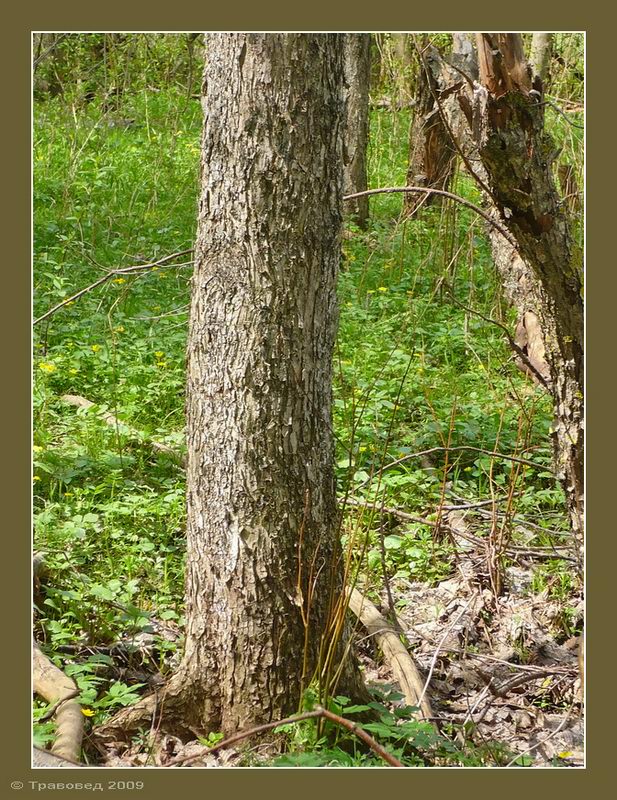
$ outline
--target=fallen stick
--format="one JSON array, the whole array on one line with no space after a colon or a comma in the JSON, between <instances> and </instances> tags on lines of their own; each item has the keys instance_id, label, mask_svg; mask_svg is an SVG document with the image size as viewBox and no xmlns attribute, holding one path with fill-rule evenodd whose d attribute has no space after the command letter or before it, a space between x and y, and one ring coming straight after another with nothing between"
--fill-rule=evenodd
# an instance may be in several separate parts
<instances>
[{"instance_id":1,"label":"fallen stick","mask_svg":"<svg viewBox=\"0 0 617 800\"><path fill-rule=\"evenodd\" d=\"M424 720L431 721L434 717L429 700L424 695L424 681L410 654L401 641L397 632L370 601L354 588L349 595L349 607L367 630L370 636L374 637L386 660L391 667L404 695L407 705L418 707Z\"/></svg>"},{"instance_id":2,"label":"fallen stick","mask_svg":"<svg viewBox=\"0 0 617 800\"><path fill-rule=\"evenodd\" d=\"M184 465L185 458L173 448L168 445L154 440L148 439L136 429L118 419L117 417L109 412L102 412L98 415L109 426L115 428L125 435L134 440L145 441L154 451L169 455ZM83 396L66 394L60 398L65 403L80 408L88 409L97 405Z\"/></svg>"}]
</instances>

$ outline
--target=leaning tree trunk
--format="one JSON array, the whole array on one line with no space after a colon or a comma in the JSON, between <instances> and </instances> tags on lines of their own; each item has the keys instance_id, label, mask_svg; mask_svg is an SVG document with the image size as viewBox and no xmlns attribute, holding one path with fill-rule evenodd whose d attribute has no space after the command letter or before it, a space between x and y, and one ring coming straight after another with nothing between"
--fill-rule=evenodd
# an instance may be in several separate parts
<instances>
[{"instance_id":1,"label":"leaning tree trunk","mask_svg":"<svg viewBox=\"0 0 617 800\"><path fill-rule=\"evenodd\" d=\"M545 359L544 336L540 322L540 309L544 303L538 278L513 245L500 232L496 227L489 226L487 232L490 239L493 261L498 272L503 293L507 300L518 312L515 342L525 355L525 361L517 352L514 357L516 366L538 384L548 389L550 381L550 371ZM446 124L456 141L453 147L457 147L465 158L468 168L479 184L488 188L489 179L461 109L460 100L465 98L463 87L469 88L469 81L477 81L479 77L478 61L472 33L453 33L453 48L449 62L444 60L440 78L440 90L444 98L441 107ZM491 216L498 222L501 216L489 191L484 193L484 202ZM458 84L462 88L458 95L452 94L452 88ZM466 107L471 109L471 98Z\"/></svg>"},{"instance_id":2,"label":"leaning tree trunk","mask_svg":"<svg viewBox=\"0 0 617 800\"><path fill-rule=\"evenodd\" d=\"M277 34L215 33L206 35L205 122L202 150L202 183L192 291L187 370L187 552L185 653L161 700L166 729L232 732L297 711L303 691L314 678L329 687L358 698L362 687L354 659L347 654L343 555L339 537L331 415L332 359L337 323L336 287L342 228L343 43L339 34ZM103 733L132 728L152 705L152 701L119 717Z\"/></svg>"},{"instance_id":3,"label":"leaning tree trunk","mask_svg":"<svg viewBox=\"0 0 617 800\"><path fill-rule=\"evenodd\" d=\"M583 421L584 363L583 357L584 333L581 276L581 258L572 239L567 218L554 183L551 166L556 151L544 131L542 95L532 87L531 72L525 62L520 34L477 34L480 74L480 84L474 92L471 123L480 158L487 173L492 195L502 219L516 240L521 255L534 272L540 287L543 301L539 311L545 342L545 355L550 373L550 386L555 408L554 445L557 469L565 489L572 526L578 537L582 537L584 446Z\"/></svg>"},{"instance_id":4,"label":"leaning tree trunk","mask_svg":"<svg viewBox=\"0 0 617 800\"><path fill-rule=\"evenodd\" d=\"M369 111L370 55L371 42L370 34L359 33L344 34L345 43L344 52L344 70L346 87L346 103L344 145L344 165L343 190L345 195L363 192L367 189L367 149L369 133ZM362 230L367 227L369 212L369 198L365 195L347 203L346 211Z\"/></svg>"}]
</instances>

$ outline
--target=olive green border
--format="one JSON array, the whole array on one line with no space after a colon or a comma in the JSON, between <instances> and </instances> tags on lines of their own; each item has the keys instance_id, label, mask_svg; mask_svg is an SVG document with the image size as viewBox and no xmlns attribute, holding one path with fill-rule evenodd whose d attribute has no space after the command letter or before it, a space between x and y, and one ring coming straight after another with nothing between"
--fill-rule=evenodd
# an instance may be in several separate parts
<instances>
[{"instance_id":1,"label":"olive green border","mask_svg":"<svg viewBox=\"0 0 617 800\"><path fill-rule=\"evenodd\" d=\"M597 787L599 797L605 790L613 752L613 722L609 707L614 689L608 645L613 641L611 576L615 561L614 526L609 502L612 497L612 449L609 443L614 399L604 376L613 373L614 232L612 187L597 180L613 162L614 136L609 111L614 105L613 75L614 39L610 23L597 8L594 14L586 3L569 13L562 2L522 2L504 5L502 14L494 3L476 3L402 4L363 8L356 2L301 5L281 8L254 3L236 3L218 11L207 4L109 1L104 4L30 2L4 12L2 150L8 182L1 194L4 203L2 344L4 385L1 441L5 464L3 516L2 632L3 652L2 731L0 792L9 794L11 781L23 781L24 789L14 791L19 797L49 793L30 786L29 781L51 784L124 778L144 780L143 798L167 797L170 790L209 796L220 791L282 795L321 790L333 796L352 793L355 797L404 792L406 796L448 791L458 798L462 788L484 796L509 787L538 796L553 785L565 796ZM223 770L30 770L30 290L30 30L404 30L472 29L511 30L587 30L588 121L593 149L588 148L587 240L588 244L588 408L593 409L588 434L588 588L588 632L587 685L588 767L583 770L406 770ZM73 796L92 796L92 792L63 790Z\"/></svg>"}]
</instances>

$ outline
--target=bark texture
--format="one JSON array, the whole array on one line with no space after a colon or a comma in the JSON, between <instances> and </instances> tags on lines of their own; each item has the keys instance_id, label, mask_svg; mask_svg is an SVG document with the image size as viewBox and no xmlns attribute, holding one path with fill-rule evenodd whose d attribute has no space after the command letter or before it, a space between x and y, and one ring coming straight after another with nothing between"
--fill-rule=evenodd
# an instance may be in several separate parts
<instances>
[{"instance_id":1,"label":"bark texture","mask_svg":"<svg viewBox=\"0 0 617 800\"><path fill-rule=\"evenodd\" d=\"M346 88L346 117L344 141L344 170L343 191L345 195L362 192L367 189L367 165L366 161L369 132L369 114L370 54L370 34L350 34L344 34L345 43L344 54L344 68ZM350 217L363 229L367 227L369 212L369 197L361 197L347 203L346 210Z\"/></svg>"},{"instance_id":2,"label":"bark texture","mask_svg":"<svg viewBox=\"0 0 617 800\"><path fill-rule=\"evenodd\" d=\"M332 358L337 322L336 282L340 256L343 110L342 36L334 34L217 34L207 35L206 107L202 162L202 183L188 351L187 416L188 431L187 618L185 657L181 669L185 699L197 724L227 733L293 712L315 671L335 671L343 656L343 641L333 644L332 633L343 629L343 563L338 531L331 420ZM346 692L359 685L352 660L347 658L342 681Z\"/></svg>"},{"instance_id":3,"label":"bark texture","mask_svg":"<svg viewBox=\"0 0 617 800\"><path fill-rule=\"evenodd\" d=\"M519 34L477 34L481 83L474 92L471 120L472 129L499 213L518 243L519 252L532 269L540 287L542 299L539 315L542 326L555 410L554 438L556 467L565 487L573 530L582 537L584 445L583 428L583 393L584 389L582 271L581 258L571 237L568 221L554 183L551 166L556 154L550 138L544 133L543 110L538 92L532 89L531 72L522 55L522 41Z\"/></svg>"},{"instance_id":4,"label":"bark texture","mask_svg":"<svg viewBox=\"0 0 617 800\"><path fill-rule=\"evenodd\" d=\"M445 124L438 100L441 96L445 101L446 89L450 83L444 72L446 65L439 52L435 47L427 45L418 50L419 65L417 74L415 103L409 138L409 161L407 175L407 185L443 190L447 190L453 173L456 152L453 147L450 134ZM437 204L442 199L434 195L422 195L409 193L404 195L404 208L406 213L411 214L421 205Z\"/></svg>"}]
</instances>

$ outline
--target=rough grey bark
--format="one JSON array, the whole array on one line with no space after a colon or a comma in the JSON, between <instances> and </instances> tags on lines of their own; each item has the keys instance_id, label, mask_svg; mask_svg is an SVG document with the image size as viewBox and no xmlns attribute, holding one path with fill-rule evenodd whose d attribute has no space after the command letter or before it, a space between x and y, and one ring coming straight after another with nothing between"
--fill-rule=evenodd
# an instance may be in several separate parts
<instances>
[{"instance_id":1,"label":"rough grey bark","mask_svg":"<svg viewBox=\"0 0 617 800\"><path fill-rule=\"evenodd\" d=\"M344 34L344 69L346 89L346 101L344 151L343 191L345 195L362 192L367 189L367 149L369 133L369 95L370 73L370 34L360 33ZM367 196L346 203L346 211L362 230L367 227L369 212L369 201Z\"/></svg>"},{"instance_id":2,"label":"rough grey bark","mask_svg":"<svg viewBox=\"0 0 617 800\"><path fill-rule=\"evenodd\" d=\"M584 366L584 333L581 276L582 262L571 236L568 219L554 183L551 166L556 154L553 144L544 131L543 106L532 87L531 74L522 53L522 40L519 34L477 34L481 85L476 85L470 120L478 151L489 180L492 194L502 219L517 241L520 254L532 269L540 287L543 302L538 310L542 327L555 411L554 446L557 470L565 489L573 531L582 538L584 448L583 420Z\"/></svg>"},{"instance_id":3,"label":"rough grey bark","mask_svg":"<svg viewBox=\"0 0 617 800\"><path fill-rule=\"evenodd\" d=\"M227 732L292 712L317 669L337 668L342 647L336 645L332 664L325 663L332 628L340 627L343 569L335 491L331 419L332 359L337 320L336 282L340 250L343 107L342 36L333 34L209 34L205 78L208 96L202 158L203 175L188 351L187 418L188 433L187 625L183 670L202 706L200 717L214 729ZM350 664L346 680L356 678Z\"/></svg>"},{"instance_id":4,"label":"rough grey bark","mask_svg":"<svg viewBox=\"0 0 617 800\"><path fill-rule=\"evenodd\" d=\"M340 34L282 34L214 33L206 35L205 104L201 186L188 346L187 385L187 522L186 637L183 661L159 698L165 729L215 731L227 734L296 712L303 690L316 676L323 687L357 697L366 697L346 636L344 570L334 478L334 449L331 423L332 357L338 316L336 287L342 229L343 42ZM101 731L102 738L123 735L145 721L157 705L151 698L121 714Z\"/></svg>"}]
</instances>

